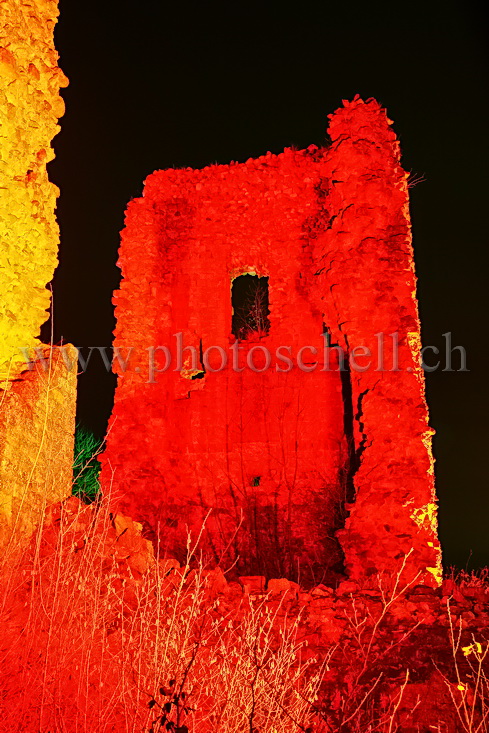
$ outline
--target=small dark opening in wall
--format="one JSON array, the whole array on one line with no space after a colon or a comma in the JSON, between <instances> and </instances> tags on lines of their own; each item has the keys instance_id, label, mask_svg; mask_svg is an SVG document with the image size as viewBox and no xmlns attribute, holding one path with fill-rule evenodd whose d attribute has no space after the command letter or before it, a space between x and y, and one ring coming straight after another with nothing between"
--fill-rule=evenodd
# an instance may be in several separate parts
<instances>
[{"instance_id":1,"label":"small dark opening in wall","mask_svg":"<svg viewBox=\"0 0 489 733\"><path fill-rule=\"evenodd\" d=\"M203 348L203 344L202 339L200 339L199 348L199 361L201 366L201 370L192 375L191 379L193 380L197 379L201 379L205 378L205 373L206 371L204 365Z\"/></svg>"},{"instance_id":2,"label":"small dark opening in wall","mask_svg":"<svg viewBox=\"0 0 489 733\"><path fill-rule=\"evenodd\" d=\"M322 335L325 340L328 347L337 346L337 343L333 343L332 339L331 330L323 321L322 327L323 325Z\"/></svg>"},{"instance_id":3,"label":"small dark opening in wall","mask_svg":"<svg viewBox=\"0 0 489 733\"><path fill-rule=\"evenodd\" d=\"M256 476L252 478L251 486L256 487L260 485L261 477L262 476Z\"/></svg>"},{"instance_id":4,"label":"small dark opening in wall","mask_svg":"<svg viewBox=\"0 0 489 733\"><path fill-rule=\"evenodd\" d=\"M270 329L269 314L269 278L246 274L234 279L232 285L232 307L233 311L232 322L232 332L236 338L241 340L253 338L260 338L267 335Z\"/></svg>"}]
</instances>

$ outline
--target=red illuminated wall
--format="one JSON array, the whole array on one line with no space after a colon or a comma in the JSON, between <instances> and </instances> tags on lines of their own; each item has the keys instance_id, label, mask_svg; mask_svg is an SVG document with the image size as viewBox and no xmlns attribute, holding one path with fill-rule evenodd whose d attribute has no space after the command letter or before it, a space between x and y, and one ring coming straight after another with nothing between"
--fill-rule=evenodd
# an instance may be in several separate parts
<instances>
[{"instance_id":1,"label":"red illuminated wall","mask_svg":"<svg viewBox=\"0 0 489 733\"><path fill-rule=\"evenodd\" d=\"M400 166L398 144L383 109L373 100L356 99L330 116L331 147L266 155L242 164L156 172L147 179L143 197L129 203L120 252L121 288L115 295L117 323L114 342L124 357L132 349L126 368L116 365L119 377L101 479L116 492L121 510L144 522L149 536L158 536L168 554L185 555L188 529L195 538L207 516L200 546L212 562L234 563L241 574L298 577L306 582L332 581L344 562L350 578L366 584L373 573L393 571L405 559L406 573L428 584L436 584L439 565L432 463L423 377L419 367L419 330L409 223L406 175ZM241 342L239 368L251 347L266 346L272 356L269 368L260 373L220 366L219 346L232 362L231 281L246 272L269 277L270 331L266 336ZM188 356L181 371L171 368L151 374L149 364L152 347L175 347L177 334L200 355L195 371ZM306 369L316 359L316 369L276 372L277 347L288 346L294 356L304 345L316 348L317 356L303 352ZM324 350L323 323L335 343L356 356L359 368L339 376L335 349ZM380 331L385 334L384 368L377 360L366 370L358 350L361 346L377 356ZM398 367L392 372L391 333L398 334ZM254 349L256 367L261 368L260 349ZM166 357L160 348L158 366L162 370Z\"/></svg>"}]
</instances>

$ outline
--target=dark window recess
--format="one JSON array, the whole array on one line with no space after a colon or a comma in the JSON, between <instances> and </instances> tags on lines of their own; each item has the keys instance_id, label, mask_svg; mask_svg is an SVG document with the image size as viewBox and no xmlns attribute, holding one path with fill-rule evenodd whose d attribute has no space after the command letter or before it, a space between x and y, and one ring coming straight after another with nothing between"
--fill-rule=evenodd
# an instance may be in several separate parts
<instances>
[{"instance_id":1,"label":"dark window recess","mask_svg":"<svg viewBox=\"0 0 489 733\"><path fill-rule=\"evenodd\" d=\"M232 332L236 338L242 340L266 336L270 330L269 313L269 278L250 275L243 275L234 279L232 285L232 306L233 310L232 323Z\"/></svg>"},{"instance_id":2,"label":"dark window recess","mask_svg":"<svg viewBox=\"0 0 489 733\"><path fill-rule=\"evenodd\" d=\"M251 485L254 487L260 486L261 476L256 476L252 478Z\"/></svg>"}]
</instances>

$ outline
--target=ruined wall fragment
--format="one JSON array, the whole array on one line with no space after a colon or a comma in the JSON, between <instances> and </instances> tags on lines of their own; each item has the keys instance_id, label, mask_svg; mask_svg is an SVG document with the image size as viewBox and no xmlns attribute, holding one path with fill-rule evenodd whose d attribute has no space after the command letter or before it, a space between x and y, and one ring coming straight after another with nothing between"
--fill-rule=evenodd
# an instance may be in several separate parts
<instances>
[{"instance_id":1,"label":"ruined wall fragment","mask_svg":"<svg viewBox=\"0 0 489 733\"><path fill-rule=\"evenodd\" d=\"M70 371L58 353L39 344L40 327L47 320L51 294L46 286L51 281L57 262L59 235L55 214L57 187L48 180L46 165L53 158L52 141L59 129L58 120L65 110L59 91L68 81L57 65L58 56L54 47L53 32L58 14L57 0L0 0L0 513L1 531L0 542L4 545L28 536L38 521L47 502L60 500L71 492L76 392L76 366ZM26 351L38 346L38 364L26 364ZM74 352L65 346L65 354L73 360Z\"/></svg>"},{"instance_id":2,"label":"ruined wall fragment","mask_svg":"<svg viewBox=\"0 0 489 733\"><path fill-rule=\"evenodd\" d=\"M319 267L312 283L328 323L332 325L333 338L351 354L355 348L368 348L374 357L371 368L351 371L353 407L355 419L355 496L345 528L340 534L350 578L357 580L382 572L389 574L400 559L407 558L404 579L435 586L441 581L440 548L437 537L436 504L431 437L424 388L424 376L420 364L420 335L408 199L407 174L400 165L399 144L385 112L376 101L357 98L330 116L329 133L333 143L322 163L326 209L317 213L322 229L314 241L313 258ZM384 363L381 369L376 357L381 337L384 344Z\"/></svg>"},{"instance_id":3,"label":"ruined wall fragment","mask_svg":"<svg viewBox=\"0 0 489 733\"><path fill-rule=\"evenodd\" d=\"M35 0L31 3L20 0L1 0L0 7L0 314L0 381L15 378L26 365L18 347L31 347L38 343L39 329L48 317L50 295L45 286L51 281L57 262L59 234L54 212L59 189L48 180L46 165L55 156L50 143L59 130L58 119L64 112L64 105L59 93L60 87L67 85L67 79L57 65L58 56L54 48L53 31L58 14L57 0Z\"/></svg>"}]
</instances>

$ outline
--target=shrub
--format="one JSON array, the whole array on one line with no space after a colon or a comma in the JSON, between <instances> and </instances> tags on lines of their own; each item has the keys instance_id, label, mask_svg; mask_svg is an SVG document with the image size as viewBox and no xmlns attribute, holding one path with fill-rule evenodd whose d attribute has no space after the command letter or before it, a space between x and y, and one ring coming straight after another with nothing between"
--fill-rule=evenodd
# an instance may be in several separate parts
<instances>
[{"instance_id":1,"label":"shrub","mask_svg":"<svg viewBox=\"0 0 489 733\"><path fill-rule=\"evenodd\" d=\"M75 432L75 441L73 475L73 486L72 493L86 503L90 503L96 499L100 492L99 474L101 467L97 460L97 455L102 451L103 441L99 439L91 432L83 426L78 425Z\"/></svg>"}]
</instances>

